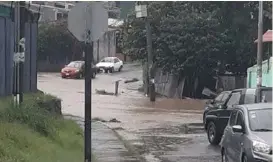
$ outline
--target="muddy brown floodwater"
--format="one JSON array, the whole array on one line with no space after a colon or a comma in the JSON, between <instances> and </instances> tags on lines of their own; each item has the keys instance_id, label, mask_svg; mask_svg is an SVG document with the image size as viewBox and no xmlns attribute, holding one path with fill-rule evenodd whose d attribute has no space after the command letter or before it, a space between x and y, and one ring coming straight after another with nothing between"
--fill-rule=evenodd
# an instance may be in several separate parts
<instances>
[{"instance_id":1,"label":"muddy brown floodwater","mask_svg":"<svg viewBox=\"0 0 273 162\"><path fill-rule=\"evenodd\" d=\"M141 85L141 81L126 84L122 81L120 83L119 96L97 95L95 89L104 90L108 92L114 92L114 82L119 79L123 80L127 79L138 78L140 81L142 76L141 67L126 65L123 72L110 74L99 74L96 78L92 80L92 117L100 118L105 120L109 120L115 118L122 123L109 123L109 126L123 128L119 131L128 141L133 140L133 143L138 143L139 152L148 157L153 156L153 158L147 158L147 161L155 162L159 161L168 162L200 162L213 162L220 161L219 157L220 155L218 147L213 147L208 144L203 128L201 124L202 120L202 110L206 101L186 99L186 100L158 98L156 102L152 103L141 93L135 90ZM57 96L62 99L63 111L64 114L70 114L84 118L84 80L63 79L56 73L38 73L38 88L47 93ZM129 139L133 136L137 138ZM192 124L188 127L185 125Z\"/></svg>"}]
</instances>

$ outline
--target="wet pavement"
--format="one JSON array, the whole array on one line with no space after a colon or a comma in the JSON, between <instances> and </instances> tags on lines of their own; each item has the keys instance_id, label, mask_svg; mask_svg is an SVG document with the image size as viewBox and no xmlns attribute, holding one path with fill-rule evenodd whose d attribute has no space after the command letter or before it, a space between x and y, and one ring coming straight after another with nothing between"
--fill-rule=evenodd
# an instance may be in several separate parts
<instances>
[{"instance_id":1,"label":"wet pavement","mask_svg":"<svg viewBox=\"0 0 273 162\"><path fill-rule=\"evenodd\" d=\"M141 93L136 90L141 86L142 82L140 81L132 83L125 84L123 80L137 78L141 80L142 72L140 67L133 65L125 65L123 72L110 74L98 74L96 78L92 80L92 116L106 120L115 118L122 123L105 123L110 127L114 129L141 154L146 158L146 161L155 162L159 161L166 162L177 162L181 161L186 162L216 162L220 161L219 147L213 147L208 144L202 125L198 124L202 122L202 107L205 101L195 100L181 100L160 98L154 103L150 103L148 99ZM77 116L84 117L84 80L62 79L58 73L38 73L38 88L47 93L57 96L62 99L63 113ZM108 92L114 92L115 81L120 80L119 96L103 95L96 94L95 89L100 90L105 90ZM186 124L197 123L189 126Z\"/></svg>"},{"instance_id":2,"label":"wet pavement","mask_svg":"<svg viewBox=\"0 0 273 162\"><path fill-rule=\"evenodd\" d=\"M92 152L95 157L96 161L97 162L118 162L116 161L123 162L138 162L140 161L138 157L137 157L133 154L126 148L125 147L123 142L118 138L113 130L109 128L104 124L100 122L92 122ZM65 118L74 120L75 121L80 125L83 130L84 128L84 119L79 117L71 116L65 116Z\"/></svg>"}]
</instances>

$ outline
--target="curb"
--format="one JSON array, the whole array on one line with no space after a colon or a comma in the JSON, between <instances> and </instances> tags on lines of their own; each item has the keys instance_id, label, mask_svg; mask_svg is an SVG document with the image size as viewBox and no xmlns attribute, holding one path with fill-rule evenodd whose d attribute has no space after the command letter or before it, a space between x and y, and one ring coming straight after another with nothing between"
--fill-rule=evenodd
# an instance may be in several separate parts
<instances>
[{"instance_id":1,"label":"curb","mask_svg":"<svg viewBox=\"0 0 273 162\"><path fill-rule=\"evenodd\" d=\"M137 152L134 146L130 144L130 142L122 137L118 132L105 123L98 121L96 121L104 125L108 128L112 130L118 139L122 142L126 149L130 152L141 162L147 162L147 161L143 156L142 157L138 151Z\"/></svg>"}]
</instances>

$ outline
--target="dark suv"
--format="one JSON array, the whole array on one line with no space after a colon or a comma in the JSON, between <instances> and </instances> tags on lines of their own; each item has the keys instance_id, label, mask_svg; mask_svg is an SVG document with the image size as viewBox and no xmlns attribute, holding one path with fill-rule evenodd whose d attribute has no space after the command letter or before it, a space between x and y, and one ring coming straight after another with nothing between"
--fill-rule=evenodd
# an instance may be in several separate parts
<instances>
[{"instance_id":1,"label":"dark suv","mask_svg":"<svg viewBox=\"0 0 273 162\"><path fill-rule=\"evenodd\" d=\"M218 145L220 143L223 133L224 130L226 126L230 116L231 110L233 110L234 105L239 105L256 103L265 102L272 102L272 87L263 87L259 88L256 88L238 89L231 91L225 91L221 93L213 100L207 103L207 104L204 111L203 118L203 122L205 130L206 130L209 142L214 145Z\"/></svg>"}]
</instances>

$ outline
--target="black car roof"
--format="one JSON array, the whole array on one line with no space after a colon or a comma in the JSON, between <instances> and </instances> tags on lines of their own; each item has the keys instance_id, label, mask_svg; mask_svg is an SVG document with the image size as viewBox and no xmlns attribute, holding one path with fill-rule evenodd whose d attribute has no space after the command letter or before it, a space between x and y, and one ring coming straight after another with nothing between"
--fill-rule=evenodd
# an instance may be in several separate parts
<instances>
[{"instance_id":1,"label":"black car roof","mask_svg":"<svg viewBox=\"0 0 273 162\"><path fill-rule=\"evenodd\" d=\"M252 90L257 89L256 87L254 88L243 88L231 90L233 91L246 90L254 89ZM272 87L261 87L258 89L272 89Z\"/></svg>"},{"instance_id":2,"label":"black car roof","mask_svg":"<svg viewBox=\"0 0 273 162\"><path fill-rule=\"evenodd\" d=\"M248 104L242 105L238 105L239 108L244 108L248 110L254 110L267 109L271 108L272 110L272 103L256 103L252 104Z\"/></svg>"}]
</instances>

